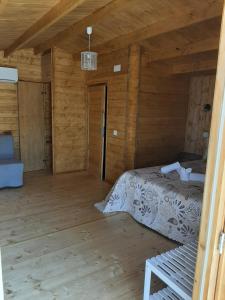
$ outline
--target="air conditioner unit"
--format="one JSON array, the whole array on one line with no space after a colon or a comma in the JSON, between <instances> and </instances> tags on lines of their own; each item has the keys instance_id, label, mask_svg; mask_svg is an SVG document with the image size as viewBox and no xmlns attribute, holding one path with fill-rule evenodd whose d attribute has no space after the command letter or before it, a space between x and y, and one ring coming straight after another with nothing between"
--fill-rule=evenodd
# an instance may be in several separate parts
<instances>
[{"instance_id":1,"label":"air conditioner unit","mask_svg":"<svg viewBox=\"0 0 225 300\"><path fill-rule=\"evenodd\" d=\"M3 82L10 83L14 83L18 81L18 70L14 68L0 67L0 83Z\"/></svg>"}]
</instances>

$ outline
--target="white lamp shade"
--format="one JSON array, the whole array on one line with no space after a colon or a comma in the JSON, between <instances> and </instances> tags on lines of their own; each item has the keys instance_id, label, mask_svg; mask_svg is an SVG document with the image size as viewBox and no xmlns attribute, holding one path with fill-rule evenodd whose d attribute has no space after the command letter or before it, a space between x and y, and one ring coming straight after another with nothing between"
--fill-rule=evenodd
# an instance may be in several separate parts
<instances>
[{"instance_id":1,"label":"white lamp shade","mask_svg":"<svg viewBox=\"0 0 225 300\"><path fill-rule=\"evenodd\" d=\"M81 52L81 69L84 70L89 70L89 71L93 70L97 70L97 53L95 52L87 51L83 51L85 52Z\"/></svg>"}]
</instances>

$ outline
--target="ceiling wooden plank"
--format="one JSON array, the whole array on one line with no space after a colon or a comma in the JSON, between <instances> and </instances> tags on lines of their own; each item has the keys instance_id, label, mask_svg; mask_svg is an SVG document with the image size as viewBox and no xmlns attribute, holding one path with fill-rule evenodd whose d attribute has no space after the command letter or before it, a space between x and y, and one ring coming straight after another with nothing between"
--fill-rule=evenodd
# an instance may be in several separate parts
<instances>
[{"instance_id":1,"label":"ceiling wooden plank","mask_svg":"<svg viewBox=\"0 0 225 300\"><path fill-rule=\"evenodd\" d=\"M0 13L1 15L4 11L6 5L8 1L9 0L1 0L0 3Z\"/></svg>"},{"instance_id":2,"label":"ceiling wooden plank","mask_svg":"<svg viewBox=\"0 0 225 300\"><path fill-rule=\"evenodd\" d=\"M93 47L96 52L103 53L108 53L114 51L118 49L126 48L128 46L133 43L137 43L144 40L166 33L176 30L184 28L216 17L221 16L222 12L221 8L219 4L215 3L214 5L209 4L205 6L203 10L197 11L192 11L188 14L171 17L137 30L128 34L123 35L113 39L103 44ZM82 51L85 49L81 49L78 51Z\"/></svg>"},{"instance_id":3,"label":"ceiling wooden plank","mask_svg":"<svg viewBox=\"0 0 225 300\"><path fill-rule=\"evenodd\" d=\"M199 41L193 42L189 44L177 45L172 49L169 49L165 48L161 50L159 50L153 53L152 52L150 53L151 61L155 61L164 60L168 59L187 55L194 54L211 51L213 50L217 50L219 46L219 37L212 37L214 38L210 38Z\"/></svg>"},{"instance_id":4,"label":"ceiling wooden plank","mask_svg":"<svg viewBox=\"0 0 225 300\"><path fill-rule=\"evenodd\" d=\"M11 53L17 49L21 48L24 46L38 35L60 20L62 18L77 7L84 3L87 0L61 0L41 18L29 28L11 45L4 51L4 56L6 57L10 55Z\"/></svg>"},{"instance_id":5,"label":"ceiling wooden plank","mask_svg":"<svg viewBox=\"0 0 225 300\"><path fill-rule=\"evenodd\" d=\"M103 7L97 10L93 13L80 21L74 24L70 27L59 33L54 37L46 42L45 42L34 48L34 53L37 54L43 52L64 40L69 37L80 32L84 31L84 29L88 26L96 24L96 23L101 21L101 19L105 17L110 11L119 7L122 7L122 4L127 2L127 0L109 0L109 3L107 4Z\"/></svg>"}]
</instances>

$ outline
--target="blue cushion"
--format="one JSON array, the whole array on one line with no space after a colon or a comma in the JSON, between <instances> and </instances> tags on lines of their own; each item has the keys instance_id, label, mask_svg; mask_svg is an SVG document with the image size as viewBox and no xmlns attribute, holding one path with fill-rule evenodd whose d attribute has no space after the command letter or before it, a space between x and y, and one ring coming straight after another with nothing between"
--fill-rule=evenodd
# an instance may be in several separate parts
<instances>
[{"instance_id":1,"label":"blue cushion","mask_svg":"<svg viewBox=\"0 0 225 300\"><path fill-rule=\"evenodd\" d=\"M17 160L13 159L11 160L0 160L0 188L7 187L18 187L23 185L23 173L24 167L23 163Z\"/></svg>"},{"instance_id":2,"label":"blue cushion","mask_svg":"<svg viewBox=\"0 0 225 300\"><path fill-rule=\"evenodd\" d=\"M22 162L18 160L14 159L14 150L13 139L12 135L2 135L1 133L0 138L0 188L7 187L18 187L23 185L23 174L24 166Z\"/></svg>"},{"instance_id":3,"label":"blue cushion","mask_svg":"<svg viewBox=\"0 0 225 300\"><path fill-rule=\"evenodd\" d=\"M14 152L13 139L12 135L6 135L0 134L0 159L10 159L14 158Z\"/></svg>"}]
</instances>

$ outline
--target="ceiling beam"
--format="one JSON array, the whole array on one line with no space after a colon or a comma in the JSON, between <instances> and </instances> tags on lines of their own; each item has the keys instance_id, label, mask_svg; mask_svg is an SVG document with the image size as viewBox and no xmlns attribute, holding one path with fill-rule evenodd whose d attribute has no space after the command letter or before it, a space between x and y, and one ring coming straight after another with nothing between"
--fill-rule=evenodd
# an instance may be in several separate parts
<instances>
[{"instance_id":1,"label":"ceiling beam","mask_svg":"<svg viewBox=\"0 0 225 300\"><path fill-rule=\"evenodd\" d=\"M155 61L165 60L168 59L178 57L194 54L206 52L214 50L217 50L219 46L219 37L212 37L214 38L210 38L199 41L193 42L188 44L186 43L182 45L178 45L176 44L174 48L170 49L164 48L154 52L152 52L146 48L145 51L150 53L150 59L152 62Z\"/></svg>"},{"instance_id":2,"label":"ceiling beam","mask_svg":"<svg viewBox=\"0 0 225 300\"><path fill-rule=\"evenodd\" d=\"M217 59L213 59L209 60L206 60L197 62L189 63L178 64L173 66L172 69L172 73L175 74L183 74L190 73L207 71L211 71L216 70L217 66Z\"/></svg>"},{"instance_id":3,"label":"ceiling beam","mask_svg":"<svg viewBox=\"0 0 225 300\"><path fill-rule=\"evenodd\" d=\"M217 2L212 5L208 3L207 5L203 7L201 11L197 11L195 10L187 14L177 16L173 16L145 27L124 35L122 35L109 41L105 43L94 46L92 46L94 50L100 53L109 53L113 51L127 47L133 43L137 43L147 39L149 39L160 35L166 33L187 27L205 21L209 20L222 15L221 6ZM85 49L81 49L77 52L83 51Z\"/></svg>"},{"instance_id":4,"label":"ceiling beam","mask_svg":"<svg viewBox=\"0 0 225 300\"><path fill-rule=\"evenodd\" d=\"M59 2L44 15L36 22L29 28L15 41L4 51L4 56L6 57L8 56L14 51L21 48L27 44L41 33L57 22L66 15L70 12L75 9L86 1L87 0L62 0Z\"/></svg>"},{"instance_id":5,"label":"ceiling beam","mask_svg":"<svg viewBox=\"0 0 225 300\"><path fill-rule=\"evenodd\" d=\"M34 48L34 53L37 54L41 53L65 40L70 37L78 33L81 33L88 26L93 25L100 21L110 12L115 9L119 7L121 7L122 4L127 2L127 0L109 0L107 4L101 8L97 9L96 11L84 18L80 21L76 23L75 23L71 26L63 31L59 33L51 39L46 42L41 43L41 44Z\"/></svg>"}]
</instances>

